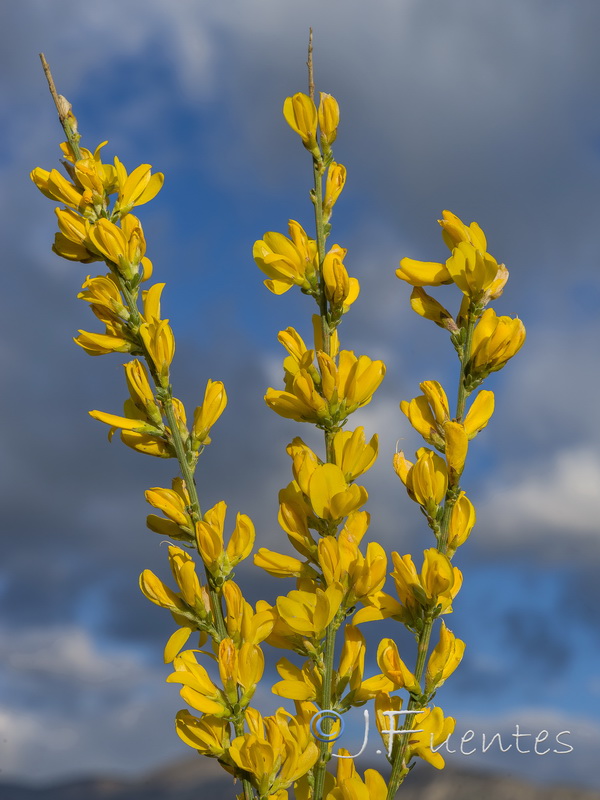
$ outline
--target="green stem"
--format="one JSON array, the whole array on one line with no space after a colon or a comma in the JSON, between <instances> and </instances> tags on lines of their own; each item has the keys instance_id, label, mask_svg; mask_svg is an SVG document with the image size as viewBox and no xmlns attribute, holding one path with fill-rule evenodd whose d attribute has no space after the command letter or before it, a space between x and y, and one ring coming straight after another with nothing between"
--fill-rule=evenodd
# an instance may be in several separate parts
<instances>
[{"instance_id":1,"label":"green stem","mask_svg":"<svg viewBox=\"0 0 600 800\"><path fill-rule=\"evenodd\" d=\"M313 170L314 190L313 197L315 220L317 255L319 266L319 296L318 300L321 328L322 349L325 354L331 357L331 342L332 332L328 321L329 312L322 267L325 255L326 237L323 215L323 185L324 163L322 157L318 158L313 157ZM330 710L332 705L334 657L336 636L339 625L336 617L326 628L323 662L321 706L322 710ZM322 800L327 764L330 759L330 742L319 741L319 759L314 769L313 800ZM324 431L326 463L334 463L333 434L329 429ZM333 724L332 720L326 719L323 722L323 731L328 734Z\"/></svg>"},{"instance_id":2,"label":"green stem","mask_svg":"<svg viewBox=\"0 0 600 800\"><path fill-rule=\"evenodd\" d=\"M388 789L387 800L392 800L407 773L405 759L409 743L409 735L402 735L400 743L393 759L392 770L388 783ZM421 685L426 666L426 662L434 620L430 617L426 617L423 628L418 637L417 661L414 673L417 680ZM411 730L417 713L422 702L411 697L408 704L407 709L416 713L406 715L401 731ZM402 734L396 733L389 736L397 736Z\"/></svg>"},{"instance_id":3,"label":"green stem","mask_svg":"<svg viewBox=\"0 0 600 800\"><path fill-rule=\"evenodd\" d=\"M470 393L466 391L465 384L465 380L466 368L471 357L472 344L473 334L476 322L476 318L470 306L468 313L465 341L462 352L458 393L456 415L455 419L459 422L463 420L465 409L466 399Z\"/></svg>"},{"instance_id":4,"label":"green stem","mask_svg":"<svg viewBox=\"0 0 600 800\"><path fill-rule=\"evenodd\" d=\"M323 351L329 356L331 355L331 332L328 321L328 307L322 268L325 252L326 237L323 216L323 191L322 182L324 167L322 158L313 158L314 194L313 198L314 206L317 250L319 265L319 306L323 347Z\"/></svg>"},{"instance_id":5,"label":"green stem","mask_svg":"<svg viewBox=\"0 0 600 800\"><path fill-rule=\"evenodd\" d=\"M114 269L112 264L107 263L117 280L123 296L126 301L130 315L130 326L137 336L137 343L143 354L161 400L164 413L170 429L171 440L179 463L180 471L190 498L191 515L194 523L202 520L202 514L192 466L188 462L185 445L178 427L173 406L173 394L170 385L167 389L163 389L151 358L141 338L137 333L141 317L137 304L136 297L120 274ZM205 572L215 627L220 641L227 637L227 632L221 602L220 594L213 584L211 576L205 566Z\"/></svg>"}]
</instances>

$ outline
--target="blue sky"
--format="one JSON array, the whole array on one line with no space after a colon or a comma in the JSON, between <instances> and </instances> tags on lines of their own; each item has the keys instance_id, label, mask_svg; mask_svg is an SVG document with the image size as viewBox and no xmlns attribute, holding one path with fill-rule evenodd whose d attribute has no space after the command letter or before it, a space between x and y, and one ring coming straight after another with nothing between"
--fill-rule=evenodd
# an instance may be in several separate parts
<instances>
[{"instance_id":1,"label":"blue sky","mask_svg":"<svg viewBox=\"0 0 600 800\"><path fill-rule=\"evenodd\" d=\"M261 545L277 548L284 538L276 523L276 493L289 478L288 440L307 431L272 414L262 400L266 387L280 385L282 352L275 335L290 324L306 332L311 302L298 294L269 295L251 258L252 243L267 230L284 230L289 217L310 226L310 161L280 115L284 97L305 88L306 31L314 27L317 88L335 94L343 110L335 156L348 167L348 184L336 208L332 240L348 248L347 266L361 280L362 294L341 328L343 345L387 362L388 374L373 403L352 419L381 437L381 459L365 480L370 496L371 535L390 549L416 553L430 545L416 506L406 498L389 464L398 439L408 452L419 446L397 404L418 394L418 381L437 378L454 393L452 349L442 333L409 311L407 287L393 276L401 256L438 260L446 257L436 221L444 207L483 226L492 252L511 272L498 312L522 317L529 333L524 350L488 384L498 394L495 418L475 442L463 483L478 508L478 526L456 559L466 578L451 625L468 643L464 663L437 696L461 729L494 732L571 730L572 754L456 756L456 765L493 768L541 779L599 784L592 755L600 745L600 640L596 613L599 548L598 303L597 215L600 192L600 116L596 100L600 63L596 39L600 10L594 2L426 0L285 3L266 0L220 4L156 0L89 3L5 2L0 13L3 151L1 155L4 284L0 357L9 390L4 393L2 615L0 619L0 776L38 780L105 771L133 774L188 753L172 731L172 717L181 704L175 687L165 685L161 653L172 623L138 594L137 575L146 566L164 574L165 549L145 527L144 488L168 484L174 465L145 458L106 440L104 428L86 415L89 408L119 412L124 393L120 358L88 359L70 340L78 328L92 328L91 314L75 297L88 267L61 261L49 251L55 227L51 204L28 182L30 168L57 166L60 132L36 55L45 51L60 90L74 104L87 147L109 139L105 154L118 156L130 169L146 161L166 174L164 190L140 212L157 280L167 282L163 303L177 337L175 389L190 407L199 402L207 377L225 380L231 402L197 471L204 507L223 499L255 520ZM288 591L289 585L258 576L250 565L238 574L249 597Z\"/></svg>"}]
</instances>

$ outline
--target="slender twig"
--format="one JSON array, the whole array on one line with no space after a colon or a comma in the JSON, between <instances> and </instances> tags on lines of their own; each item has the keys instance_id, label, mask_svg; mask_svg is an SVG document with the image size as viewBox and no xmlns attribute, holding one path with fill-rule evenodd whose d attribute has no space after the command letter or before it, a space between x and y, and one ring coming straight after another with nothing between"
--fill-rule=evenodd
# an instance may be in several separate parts
<instances>
[{"instance_id":1,"label":"slender twig","mask_svg":"<svg viewBox=\"0 0 600 800\"><path fill-rule=\"evenodd\" d=\"M307 62L308 74L308 88L310 97L314 102L315 92L314 76L313 57L313 37L312 26L309 30L308 58Z\"/></svg>"},{"instance_id":2,"label":"slender twig","mask_svg":"<svg viewBox=\"0 0 600 800\"><path fill-rule=\"evenodd\" d=\"M79 146L80 135L77 130L77 123L72 111L72 107L68 100L63 96L58 94L49 65L43 53L39 55L48 84L51 95L55 104L61 126L62 126L76 160L81 159L81 152Z\"/></svg>"}]
</instances>

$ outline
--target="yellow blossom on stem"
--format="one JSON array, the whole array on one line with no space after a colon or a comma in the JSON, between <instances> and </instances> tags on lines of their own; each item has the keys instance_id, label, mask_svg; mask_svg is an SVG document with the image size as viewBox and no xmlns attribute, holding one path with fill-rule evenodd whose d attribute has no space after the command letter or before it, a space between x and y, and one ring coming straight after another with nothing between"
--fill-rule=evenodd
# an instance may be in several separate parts
<instances>
[{"instance_id":1,"label":"yellow blossom on stem","mask_svg":"<svg viewBox=\"0 0 600 800\"><path fill-rule=\"evenodd\" d=\"M210 429L216 422L223 412L227 404L227 396L224 385L221 381L216 381L208 380L205 391L204 398L202 405L196 408L194 414L194 420L192 430L192 446L195 450L204 445L210 444L211 440L208 434Z\"/></svg>"},{"instance_id":2,"label":"yellow blossom on stem","mask_svg":"<svg viewBox=\"0 0 600 800\"><path fill-rule=\"evenodd\" d=\"M331 788L324 797L324 800L387 800L387 782L376 769L367 769L364 774L364 781L355 769L353 760L347 750L340 747L336 779Z\"/></svg>"},{"instance_id":3,"label":"yellow blossom on stem","mask_svg":"<svg viewBox=\"0 0 600 800\"><path fill-rule=\"evenodd\" d=\"M227 720L207 714L200 718L193 716L188 710L180 710L176 716L176 731L183 742L204 755L219 759L228 751L230 742L230 724Z\"/></svg>"},{"instance_id":4,"label":"yellow blossom on stem","mask_svg":"<svg viewBox=\"0 0 600 800\"><path fill-rule=\"evenodd\" d=\"M65 178L55 169L48 171L38 167L31 172L30 176L32 180L41 192L47 197L51 199L62 203L74 209L84 210L86 204L83 197L83 192Z\"/></svg>"},{"instance_id":5,"label":"yellow blossom on stem","mask_svg":"<svg viewBox=\"0 0 600 800\"><path fill-rule=\"evenodd\" d=\"M140 325L139 334L141 338L159 378L161 387L167 388L169 384L170 367L175 353L175 339L167 320L159 320L152 317L149 322L145 322Z\"/></svg>"},{"instance_id":6,"label":"yellow blossom on stem","mask_svg":"<svg viewBox=\"0 0 600 800\"><path fill-rule=\"evenodd\" d=\"M347 251L335 244L328 252L323 260L322 271L325 288L325 293L333 308L339 308L344 314L358 296L360 288L357 279L349 276L343 263L343 259Z\"/></svg>"},{"instance_id":7,"label":"yellow blossom on stem","mask_svg":"<svg viewBox=\"0 0 600 800\"><path fill-rule=\"evenodd\" d=\"M339 584L332 584L324 591L318 588L311 592L298 590L293 590L286 596L277 597L277 611L285 623L295 632L308 638L318 640L322 638L327 627L333 619L339 609L341 600L344 594L343 589Z\"/></svg>"},{"instance_id":8,"label":"yellow blossom on stem","mask_svg":"<svg viewBox=\"0 0 600 800\"><path fill-rule=\"evenodd\" d=\"M311 505L315 513L319 518L334 522L341 519L362 506L368 499L367 489L352 484L348 486L341 468L334 464L327 463L316 466L310 478L308 488L308 494Z\"/></svg>"},{"instance_id":9,"label":"yellow blossom on stem","mask_svg":"<svg viewBox=\"0 0 600 800\"><path fill-rule=\"evenodd\" d=\"M55 211L60 231L56 233L52 249L56 254L69 260L79 261L85 263L100 260L97 253L90 251L87 246L88 242L87 236L90 225L89 221L70 208L61 209L56 207Z\"/></svg>"},{"instance_id":10,"label":"yellow blossom on stem","mask_svg":"<svg viewBox=\"0 0 600 800\"><path fill-rule=\"evenodd\" d=\"M348 482L354 481L358 477L370 469L377 457L378 451L378 437L376 433L367 444L365 439L364 428L360 426L353 431L342 430L335 433L333 437L333 446L335 463L339 466Z\"/></svg>"},{"instance_id":11,"label":"yellow blossom on stem","mask_svg":"<svg viewBox=\"0 0 600 800\"><path fill-rule=\"evenodd\" d=\"M493 257L484 251L477 249L471 244L467 242L460 242L453 250L451 255L446 262L446 268L457 286L467 297L474 301L479 301L492 286L498 273L499 265Z\"/></svg>"},{"instance_id":12,"label":"yellow blossom on stem","mask_svg":"<svg viewBox=\"0 0 600 800\"><path fill-rule=\"evenodd\" d=\"M409 497L423 507L429 516L433 517L437 512L437 508L445 497L448 485L448 473L445 461L432 451L426 448L420 448L416 453L417 461L413 464L405 459L402 452L395 454L394 459L394 468L406 487Z\"/></svg>"},{"instance_id":13,"label":"yellow blossom on stem","mask_svg":"<svg viewBox=\"0 0 600 800\"><path fill-rule=\"evenodd\" d=\"M494 409L495 401L493 392L489 390L481 390L475 397L464 420L464 428L467 434L469 440L473 439L482 429L486 427L493 413Z\"/></svg>"},{"instance_id":14,"label":"yellow blossom on stem","mask_svg":"<svg viewBox=\"0 0 600 800\"><path fill-rule=\"evenodd\" d=\"M216 686L203 666L197 663L195 651L187 650L175 657L173 664L175 671L166 678L167 682L183 683L180 694L186 703L202 713L224 718L231 716L231 709L224 692Z\"/></svg>"},{"instance_id":15,"label":"yellow blossom on stem","mask_svg":"<svg viewBox=\"0 0 600 800\"><path fill-rule=\"evenodd\" d=\"M451 251L462 242L467 242L482 252L487 251L487 242L484 232L476 222L472 222L469 226L462 222L459 217L449 211L446 210L442 212L442 220L437 220L442 228L442 236L445 243Z\"/></svg>"},{"instance_id":16,"label":"yellow blossom on stem","mask_svg":"<svg viewBox=\"0 0 600 800\"><path fill-rule=\"evenodd\" d=\"M279 295L289 290L295 284L308 291L316 287L316 270L314 259L316 252L316 247L313 240L309 240L301 226L291 219L289 225L290 238L276 232L268 232L264 234L263 239L255 242L253 249L253 256L257 265L267 276L268 280L264 281L266 287L273 293Z\"/></svg>"},{"instance_id":17,"label":"yellow blossom on stem","mask_svg":"<svg viewBox=\"0 0 600 800\"><path fill-rule=\"evenodd\" d=\"M345 185L347 172L345 166L334 161L331 163L327 172L325 187L325 193L323 203L323 213L325 221L329 220L334 206Z\"/></svg>"},{"instance_id":18,"label":"yellow blossom on stem","mask_svg":"<svg viewBox=\"0 0 600 800\"><path fill-rule=\"evenodd\" d=\"M390 688L396 689L405 688L409 693L416 694L421 694L421 689L419 683L414 675L408 668L400 657L398 651L397 645L395 641L389 638L385 638L380 641L377 653L377 662L383 674L391 684Z\"/></svg>"},{"instance_id":19,"label":"yellow blossom on stem","mask_svg":"<svg viewBox=\"0 0 600 800\"><path fill-rule=\"evenodd\" d=\"M414 311L421 316L432 321L437 325L453 333L458 332L458 326L449 311L436 300L425 292L423 288L419 286L415 286L411 294L410 301L411 306Z\"/></svg>"},{"instance_id":20,"label":"yellow blossom on stem","mask_svg":"<svg viewBox=\"0 0 600 800\"><path fill-rule=\"evenodd\" d=\"M153 515L147 516L147 524L150 529L162 535L166 535L172 538L188 540L194 536L194 526L189 511L191 503L184 481L180 478L173 478L171 490L158 487L150 489L145 492L146 499L149 504L163 513L167 519Z\"/></svg>"},{"instance_id":21,"label":"yellow blossom on stem","mask_svg":"<svg viewBox=\"0 0 600 800\"><path fill-rule=\"evenodd\" d=\"M234 566L249 555L253 547L255 536L255 530L252 522L248 516L238 513L236 519L236 524L226 549L224 545L224 525L227 508L225 502L221 501L205 513L202 520L196 523L196 540L198 548L207 569L213 576L224 578L231 572Z\"/></svg>"},{"instance_id":22,"label":"yellow blossom on stem","mask_svg":"<svg viewBox=\"0 0 600 800\"><path fill-rule=\"evenodd\" d=\"M447 546L449 555L452 555L458 547L464 543L470 534L476 522L476 514L474 506L466 496L464 492L461 492L452 509L449 522Z\"/></svg>"},{"instance_id":23,"label":"yellow blossom on stem","mask_svg":"<svg viewBox=\"0 0 600 800\"><path fill-rule=\"evenodd\" d=\"M90 303L93 312L102 322L118 325L128 320L130 316L129 310L125 306L118 286L113 275L109 274L105 276L87 277L82 286L82 290L76 297Z\"/></svg>"},{"instance_id":24,"label":"yellow blossom on stem","mask_svg":"<svg viewBox=\"0 0 600 800\"><path fill-rule=\"evenodd\" d=\"M121 228L105 218L100 219L88 229L87 238L94 251L107 261L114 265L115 269L127 280L131 280L138 272L139 266L146 249L144 234L138 219L131 214L121 220Z\"/></svg>"},{"instance_id":25,"label":"yellow blossom on stem","mask_svg":"<svg viewBox=\"0 0 600 800\"><path fill-rule=\"evenodd\" d=\"M428 695L437 690L454 671L461 662L465 648L465 643L455 637L442 620L440 631L440 635L438 643L432 652L427 663L425 691Z\"/></svg>"},{"instance_id":26,"label":"yellow blossom on stem","mask_svg":"<svg viewBox=\"0 0 600 800\"><path fill-rule=\"evenodd\" d=\"M307 95L303 93L296 93L284 101L283 112L285 119L288 124L301 138L304 146L310 151L318 157L319 153L316 140L316 133L318 121L318 114L313 100Z\"/></svg>"},{"instance_id":27,"label":"yellow blossom on stem","mask_svg":"<svg viewBox=\"0 0 600 800\"><path fill-rule=\"evenodd\" d=\"M428 286L436 286L451 283L452 279L445 265L437 262L426 262L404 257L400 262L400 267L396 271L396 276L413 286L419 287Z\"/></svg>"},{"instance_id":28,"label":"yellow blossom on stem","mask_svg":"<svg viewBox=\"0 0 600 800\"><path fill-rule=\"evenodd\" d=\"M164 175L160 173L151 174L151 165L145 164L140 165L128 175L123 164L115 157L114 163L119 194L115 206L115 213L122 217L128 214L134 206L138 206L147 203L157 195L164 183Z\"/></svg>"},{"instance_id":29,"label":"yellow blossom on stem","mask_svg":"<svg viewBox=\"0 0 600 800\"><path fill-rule=\"evenodd\" d=\"M444 425L445 453L448 470L449 481L451 485L456 485L463 470L468 448L468 437L463 424L455 421L446 421Z\"/></svg>"},{"instance_id":30,"label":"yellow blossom on stem","mask_svg":"<svg viewBox=\"0 0 600 800\"><path fill-rule=\"evenodd\" d=\"M439 751L433 752L432 747L439 747L450 735L454 731L455 721L452 717L444 717L442 710L438 706L415 715L414 724L415 731L420 728L420 732L411 734L405 759L407 764L413 757L419 757L437 769L442 769L445 765L444 759Z\"/></svg>"},{"instance_id":31,"label":"yellow blossom on stem","mask_svg":"<svg viewBox=\"0 0 600 800\"><path fill-rule=\"evenodd\" d=\"M477 378L484 377L491 372L499 370L519 351L525 340L525 327L519 318L513 319L507 316L497 316L494 310L490 308L484 312L475 328L473 335L471 359L468 364L468 375Z\"/></svg>"},{"instance_id":32,"label":"yellow blossom on stem","mask_svg":"<svg viewBox=\"0 0 600 800\"><path fill-rule=\"evenodd\" d=\"M336 100L332 95L320 91L320 101L318 111L318 122L320 131L321 145L326 152L336 139L340 116L339 106Z\"/></svg>"}]
</instances>

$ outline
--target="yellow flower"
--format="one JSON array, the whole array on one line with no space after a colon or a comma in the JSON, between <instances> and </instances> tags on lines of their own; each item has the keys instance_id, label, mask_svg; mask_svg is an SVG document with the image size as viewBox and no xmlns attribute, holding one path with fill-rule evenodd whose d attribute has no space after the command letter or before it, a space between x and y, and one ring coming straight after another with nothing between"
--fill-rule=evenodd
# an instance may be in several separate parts
<instances>
[{"instance_id":1,"label":"yellow flower","mask_svg":"<svg viewBox=\"0 0 600 800\"><path fill-rule=\"evenodd\" d=\"M90 356L96 356L116 352L124 353L131 352L135 347L133 342L121 335L110 333L102 334L78 330L79 336L74 338L75 343L82 347Z\"/></svg>"},{"instance_id":2,"label":"yellow flower","mask_svg":"<svg viewBox=\"0 0 600 800\"><path fill-rule=\"evenodd\" d=\"M93 250L113 265L126 280L130 280L139 272L139 265L145 253L146 244L142 228L137 218L132 215L128 215L121 220L121 228L103 217L88 229L87 238Z\"/></svg>"},{"instance_id":3,"label":"yellow flower","mask_svg":"<svg viewBox=\"0 0 600 800\"><path fill-rule=\"evenodd\" d=\"M408 493L411 498L425 509L429 516L434 516L439 505L445 497L448 484L448 474L445 462L434 452L425 448L421 448L416 452L417 460L413 465L405 459L402 452L396 454L394 458L394 466L397 473L405 485Z\"/></svg>"},{"instance_id":4,"label":"yellow flower","mask_svg":"<svg viewBox=\"0 0 600 800\"><path fill-rule=\"evenodd\" d=\"M467 434L469 440L475 437L482 429L486 427L493 413L495 401L493 392L488 390L481 390L474 399L464 420L464 428Z\"/></svg>"},{"instance_id":5,"label":"yellow flower","mask_svg":"<svg viewBox=\"0 0 600 800\"><path fill-rule=\"evenodd\" d=\"M283 391L269 388L265 395L265 401L270 408L283 417L305 422L322 423L329 418L329 410L327 402L319 393L315 385L314 380L310 373L304 369L300 369L293 377L289 391Z\"/></svg>"},{"instance_id":6,"label":"yellow flower","mask_svg":"<svg viewBox=\"0 0 600 800\"><path fill-rule=\"evenodd\" d=\"M441 613L451 613L451 602L460 589L462 582L462 575L458 568L453 567L448 557L434 548L424 551L424 560L421 574L417 573L415 566L410 555L400 556L397 552L392 553L394 568L392 574L399 600L413 618L419 614L419 608L434 608L439 606Z\"/></svg>"},{"instance_id":7,"label":"yellow flower","mask_svg":"<svg viewBox=\"0 0 600 800\"><path fill-rule=\"evenodd\" d=\"M233 580L227 580L223 585L223 595L227 611L225 622L228 634L238 647L243 643L258 644L266 639L270 634L274 625L276 613L271 607L254 611L249 603L245 601L239 588Z\"/></svg>"},{"instance_id":8,"label":"yellow flower","mask_svg":"<svg viewBox=\"0 0 600 800\"><path fill-rule=\"evenodd\" d=\"M86 204L83 197L83 193L72 183L68 181L55 169L48 171L38 167L33 170L30 174L31 179L42 193L50 199L63 203L71 208L84 210Z\"/></svg>"},{"instance_id":9,"label":"yellow flower","mask_svg":"<svg viewBox=\"0 0 600 800\"><path fill-rule=\"evenodd\" d=\"M300 577L305 571L306 567L305 563L292 556L278 553L265 548L259 548L254 557L254 564L268 573L276 577Z\"/></svg>"},{"instance_id":10,"label":"yellow flower","mask_svg":"<svg viewBox=\"0 0 600 800\"><path fill-rule=\"evenodd\" d=\"M196 620L198 616L202 621L211 615L209 593L200 583L195 570L195 564L190 555L178 547L169 546L169 561L172 573L179 589L179 593L175 593L154 574L149 570L144 570L140 577L140 587L145 596L152 602L165 608L177 615L176 620L190 621L184 633L178 632L171 638L165 651L166 660L171 661L190 635L192 628L196 629Z\"/></svg>"},{"instance_id":11,"label":"yellow flower","mask_svg":"<svg viewBox=\"0 0 600 800\"><path fill-rule=\"evenodd\" d=\"M451 283L452 279L445 265L437 262L428 262L420 261L408 258L403 258L400 262L400 266L395 273L397 277L415 287L434 286Z\"/></svg>"},{"instance_id":12,"label":"yellow flower","mask_svg":"<svg viewBox=\"0 0 600 800\"><path fill-rule=\"evenodd\" d=\"M194 526L189 511L191 503L184 481L180 478L174 478L172 482L172 489L167 489L156 487L145 491L145 498L150 505L159 510L165 515L166 519L152 514L147 517L147 525L153 531L171 538L188 541L194 537Z\"/></svg>"},{"instance_id":13,"label":"yellow flower","mask_svg":"<svg viewBox=\"0 0 600 800\"><path fill-rule=\"evenodd\" d=\"M197 663L194 651L188 650L175 657L174 664L175 671L166 678L167 682L183 683L180 694L184 701L197 710L203 713L223 718L231 715L231 710L224 692L216 686L203 666Z\"/></svg>"},{"instance_id":14,"label":"yellow flower","mask_svg":"<svg viewBox=\"0 0 600 800\"><path fill-rule=\"evenodd\" d=\"M260 647L256 644L242 643L238 649L232 639L226 638L219 643L217 662L219 666L219 672L228 701L233 705L239 702L242 707L248 704L264 671L264 656ZM238 698L238 687L240 687L243 691Z\"/></svg>"},{"instance_id":15,"label":"yellow flower","mask_svg":"<svg viewBox=\"0 0 600 800\"><path fill-rule=\"evenodd\" d=\"M411 294L410 301L411 306L414 311L421 316L432 321L437 325L454 333L458 332L458 327L449 311L436 300L425 292L423 288L419 286L415 286Z\"/></svg>"},{"instance_id":16,"label":"yellow flower","mask_svg":"<svg viewBox=\"0 0 600 800\"><path fill-rule=\"evenodd\" d=\"M164 175L160 173L151 174L151 165L143 164L134 169L132 173L128 175L123 164L115 157L114 161L119 195L115 204L114 211L122 217L128 214L134 206L142 205L151 200L158 194L164 182Z\"/></svg>"},{"instance_id":17,"label":"yellow flower","mask_svg":"<svg viewBox=\"0 0 600 800\"><path fill-rule=\"evenodd\" d=\"M263 239L255 242L253 249L253 257L258 267L267 275L268 279L264 283L271 292L278 295L287 291L295 284L306 290L310 290L316 283L316 269L315 265L316 249L316 243L307 236L303 228L295 220L290 220L289 225L290 238L276 232L268 232L264 234Z\"/></svg>"},{"instance_id":18,"label":"yellow flower","mask_svg":"<svg viewBox=\"0 0 600 800\"><path fill-rule=\"evenodd\" d=\"M343 473L346 481L351 482L371 468L377 457L378 451L378 437L375 433L370 441L366 444L364 427L360 426L353 431L343 430L335 433L333 439L333 447L335 463L339 466Z\"/></svg>"},{"instance_id":19,"label":"yellow flower","mask_svg":"<svg viewBox=\"0 0 600 800\"><path fill-rule=\"evenodd\" d=\"M381 383L385 375L386 369L384 363L378 360L373 361L367 356L356 357L352 351L343 350L339 354L339 361L337 369L338 376L337 382L341 408L340 412L344 417L370 402L374 393Z\"/></svg>"},{"instance_id":20,"label":"yellow flower","mask_svg":"<svg viewBox=\"0 0 600 800\"><path fill-rule=\"evenodd\" d=\"M146 369L144 365L138 360L134 359L124 365L126 380L132 403L151 420L159 427L162 423L162 414L156 402L153 391L150 385Z\"/></svg>"},{"instance_id":21,"label":"yellow flower","mask_svg":"<svg viewBox=\"0 0 600 800\"><path fill-rule=\"evenodd\" d=\"M292 631L304 637L315 640L319 640L324 636L325 630L338 611L343 594L343 588L338 584L333 584L324 591L318 588L313 591L292 590L288 595L278 597L276 605L279 615Z\"/></svg>"},{"instance_id":22,"label":"yellow flower","mask_svg":"<svg viewBox=\"0 0 600 800\"><path fill-rule=\"evenodd\" d=\"M315 513L319 518L334 522L346 516L359 508L368 500L366 488L347 484L342 471L338 465L326 463L316 467L309 481L308 494L311 505Z\"/></svg>"},{"instance_id":23,"label":"yellow flower","mask_svg":"<svg viewBox=\"0 0 600 800\"><path fill-rule=\"evenodd\" d=\"M161 386L166 389L169 384L169 374L170 366L174 356L175 348L175 342L173 334L167 320L159 320L152 317L149 322L145 322L140 325L139 332L141 338L155 369Z\"/></svg>"},{"instance_id":24,"label":"yellow flower","mask_svg":"<svg viewBox=\"0 0 600 800\"><path fill-rule=\"evenodd\" d=\"M291 97L287 97L283 106L283 113L286 121L295 132L300 136L305 147L318 157L319 153L316 140L316 134L318 119L317 110L313 100L308 96L302 93L297 93Z\"/></svg>"},{"instance_id":25,"label":"yellow flower","mask_svg":"<svg viewBox=\"0 0 600 800\"><path fill-rule=\"evenodd\" d=\"M321 137L321 145L326 152L336 139L340 116L338 103L332 95L322 92L320 94L320 101L318 111L318 121Z\"/></svg>"},{"instance_id":26,"label":"yellow flower","mask_svg":"<svg viewBox=\"0 0 600 800\"><path fill-rule=\"evenodd\" d=\"M109 274L104 276L88 277L82 286L82 290L76 297L89 303L95 315L105 323L111 322L116 325L128 320L130 316L129 311L124 304L119 288L113 275Z\"/></svg>"},{"instance_id":27,"label":"yellow flower","mask_svg":"<svg viewBox=\"0 0 600 800\"><path fill-rule=\"evenodd\" d=\"M87 248L87 233L90 223L83 217L70 208L62 209L56 208L55 212L58 222L59 232L55 234L55 239L52 249L58 255L67 259L89 263L100 259L98 255Z\"/></svg>"},{"instance_id":28,"label":"yellow flower","mask_svg":"<svg viewBox=\"0 0 600 800\"><path fill-rule=\"evenodd\" d=\"M444 425L445 452L448 469L449 480L452 485L456 484L463 470L468 448L468 437L463 424L455 421L446 421Z\"/></svg>"},{"instance_id":29,"label":"yellow flower","mask_svg":"<svg viewBox=\"0 0 600 800\"><path fill-rule=\"evenodd\" d=\"M470 243L463 241L454 248L451 255L446 262L446 268L455 283L464 295L476 301L480 300L483 296L492 286L495 281L500 266L493 257L484 251L477 249Z\"/></svg>"},{"instance_id":30,"label":"yellow flower","mask_svg":"<svg viewBox=\"0 0 600 800\"><path fill-rule=\"evenodd\" d=\"M465 643L455 637L442 620L439 641L429 657L426 672L426 686L425 691L428 695L438 689L460 664L465 650Z\"/></svg>"},{"instance_id":31,"label":"yellow flower","mask_svg":"<svg viewBox=\"0 0 600 800\"><path fill-rule=\"evenodd\" d=\"M416 694L421 694L421 689L419 683L414 675L408 668L400 657L398 651L396 642L392 639L388 638L383 638L379 644L377 654L377 662L384 676L389 680L392 685L390 688L396 689L405 688L409 693Z\"/></svg>"},{"instance_id":32,"label":"yellow flower","mask_svg":"<svg viewBox=\"0 0 600 800\"><path fill-rule=\"evenodd\" d=\"M445 210L442 213L443 220L437 220L442 228L442 236L445 243L451 251L462 242L466 242L482 252L487 251L487 242L484 232L476 222L472 222L469 226L465 225L456 215L449 211Z\"/></svg>"},{"instance_id":33,"label":"yellow flower","mask_svg":"<svg viewBox=\"0 0 600 800\"><path fill-rule=\"evenodd\" d=\"M364 774L364 780L360 778L355 768L353 760L347 750L340 748L335 781L332 781L332 787L325 795L323 800L387 800L387 783L381 774L374 769L367 769Z\"/></svg>"},{"instance_id":34,"label":"yellow flower","mask_svg":"<svg viewBox=\"0 0 600 800\"><path fill-rule=\"evenodd\" d=\"M176 731L183 742L204 755L216 758L223 756L228 751L230 740L230 721L206 714L199 718L192 715L186 710L180 710L176 716Z\"/></svg>"},{"instance_id":35,"label":"yellow flower","mask_svg":"<svg viewBox=\"0 0 600 800\"><path fill-rule=\"evenodd\" d=\"M344 314L358 296L360 287L356 278L350 278L343 263L343 259L347 251L335 244L325 256L322 267L325 286L325 294L332 306L341 309Z\"/></svg>"},{"instance_id":36,"label":"yellow flower","mask_svg":"<svg viewBox=\"0 0 600 800\"><path fill-rule=\"evenodd\" d=\"M403 400L400 404L401 411L408 417L411 424L423 437L427 442L443 452L444 448L444 425L449 419L450 412L446 394L442 386L436 381L424 381L419 385L424 394L408 402Z\"/></svg>"},{"instance_id":37,"label":"yellow flower","mask_svg":"<svg viewBox=\"0 0 600 800\"><path fill-rule=\"evenodd\" d=\"M333 207L337 200L345 185L347 172L345 166L336 162L332 162L327 172L325 187L325 193L323 203L323 213L326 221L328 221L331 215Z\"/></svg>"},{"instance_id":38,"label":"yellow flower","mask_svg":"<svg viewBox=\"0 0 600 800\"><path fill-rule=\"evenodd\" d=\"M273 694L290 699L299 701L314 700L320 700L321 690L321 677L315 665L308 660L301 670L284 657L278 661L276 667L279 674L283 679L272 686Z\"/></svg>"},{"instance_id":39,"label":"yellow flower","mask_svg":"<svg viewBox=\"0 0 600 800\"><path fill-rule=\"evenodd\" d=\"M525 327L519 318L513 319L507 316L497 316L494 310L490 308L484 312L474 330L472 344L472 352L468 367L468 374L476 378L500 369L519 351L525 340Z\"/></svg>"},{"instance_id":40,"label":"yellow flower","mask_svg":"<svg viewBox=\"0 0 600 800\"><path fill-rule=\"evenodd\" d=\"M411 734L405 759L407 763L414 757L419 757L433 766L437 769L443 769L445 762L440 752L433 752L432 747L439 747L448 737L454 731L455 721L452 717L444 717L442 709L438 707L434 707L416 715L413 723L416 731L420 728L420 732Z\"/></svg>"},{"instance_id":41,"label":"yellow flower","mask_svg":"<svg viewBox=\"0 0 600 800\"><path fill-rule=\"evenodd\" d=\"M227 396L224 385L221 381L216 381L208 380L202 405L195 409L192 431L193 438L192 443L193 448L197 449L202 446L210 444L211 440L208 434L209 430L216 422L223 412L227 404Z\"/></svg>"},{"instance_id":42,"label":"yellow flower","mask_svg":"<svg viewBox=\"0 0 600 800\"><path fill-rule=\"evenodd\" d=\"M255 536L255 530L252 522L248 516L238 513L236 517L236 524L226 549L224 545L224 525L227 508L225 502L221 501L204 514L202 521L196 522L196 539L198 548L207 569L216 577L225 577L230 574L234 566L249 555L253 547Z\"/></svg>"},{"instance_id":43,"label":"yellow flower","mask_svg":"<svg viewBox=\"0 0 600 800\"><path fill-rule=\"evenodd\" d=\"M464 543L470 534L476 522L476 514L475 509L471 502L466 496L464 492L461 492L452 509L449 523L448 536L448 554L452 555L460 545Z\"/></svg>"}]
</instances>

